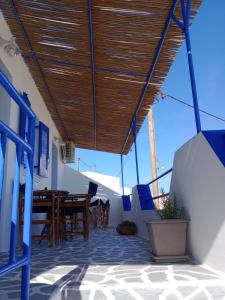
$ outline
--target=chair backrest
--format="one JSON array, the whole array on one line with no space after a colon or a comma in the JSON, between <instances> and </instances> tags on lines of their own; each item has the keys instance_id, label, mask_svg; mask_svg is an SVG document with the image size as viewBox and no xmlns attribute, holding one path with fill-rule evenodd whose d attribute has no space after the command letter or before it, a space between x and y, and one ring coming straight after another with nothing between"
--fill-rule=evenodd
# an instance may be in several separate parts
<instances>
[{"instance_id":1,"label":"chair backrest","mask_svg":"<svg viewBox=\"0 0 225 300\"><path fill-rule=\"evenodd\" d=\"M90 181L89 183L88 194L93 194L91 195L95 196L97 192L98 186L96 183Z\"/></svg>"}]
</instances>

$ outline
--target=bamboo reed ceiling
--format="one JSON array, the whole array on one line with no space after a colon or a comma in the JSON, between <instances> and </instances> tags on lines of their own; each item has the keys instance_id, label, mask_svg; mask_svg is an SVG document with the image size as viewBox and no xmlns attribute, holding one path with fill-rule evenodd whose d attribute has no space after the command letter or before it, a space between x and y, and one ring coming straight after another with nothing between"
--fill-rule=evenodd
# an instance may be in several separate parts
<instances>
[{"instance_id":1,"label":"bamboo reed ceiling","mask_svg":"<svg viewBox=\"0 0 225 300\"><path fill-rule=\"evenodd\" d=\"M166 0L92 0L91 8L94 62L94 72L92 73L90 34L90 17L87 0L13 0L2 0L0 5L4 14L20 48L23 56L41 93L49 111L63 139L73 141L77 147L118 153L122 151L149 69L173 1ZM181 31L172 21L158 60L144 100L137 116L137 130L139 131L143 121L168 72L183 39ZM191 18L193 18L202 0L192 0ZM128 152L133 142L133 138L131 134L124 149L124 153ZM181 20L181 10L178 2L175 14Z\"/></svg>"}]
</instances>

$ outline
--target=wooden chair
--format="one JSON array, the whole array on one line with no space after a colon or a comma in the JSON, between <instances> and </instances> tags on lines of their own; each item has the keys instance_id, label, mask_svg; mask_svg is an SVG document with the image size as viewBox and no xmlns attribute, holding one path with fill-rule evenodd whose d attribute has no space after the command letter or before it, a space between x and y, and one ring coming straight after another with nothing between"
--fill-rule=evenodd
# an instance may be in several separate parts
<instances>
[{"instance_id":1,"label":"wooden chair","mask_svg":"<svg viewBox=\"0 0 225 300\"><path fill-rule=\"evenodd\" d=\"M55 243L56 238L55 233L56 235L55 227L56 229L56 223L55 216L56 206L55 195L53 194L49 191L43 192L45 191L39 191L35 192L34 190L33 207L32 213L45 213L47 216L47 218L39 220L32 220L32 225L43 225L46 230L47 234L43 234L43 229L40 235L32 235L32 239L41 241L43 240L47 240L49 246L53 246ZM22 242L23 217L24 213L24 193L20 192L19 211L19 235L20 245Z\"/></svg>"},{"instance_id":2,"label":"wooden chair","mask_svg":"<svg viewBox=\"0 0 225 300\"><path fill-rule=\"evenodd\" d=\"M86 238L90 237L89 236L89 210L91 198L95 196L97 191L98 185L92 182L89 182L88 194L70 194L66 196L61 196L61 238L64 239L68 236L72 237L81 234ZM81 221L83 225L82 231L78 231L78 225ZM78 217L78 214L82 214L82 217ZM70 225L70 230L68 230L68 225Z\"/></svg>"},{"instance_id":3,"label":"wooden chair","mask_svg":"<svg viewBox=\"0 0 225 300\"><path fill-rule=\"evenodd\" d=\"M93 196L90 194L69 194L69 195L61 197L61 238L63 241L68 236L72 237L77 235L82 234L85 239L90 237L89 236L89 211L90 201ZM82 231L78 231L77 228L77 224L80 222L84 223L83 224ZM78 213L82 213L82 217L78 217L77 215ZM68 223L70 226L70 230L68 230Z\"/></svg>"}]
</instances>

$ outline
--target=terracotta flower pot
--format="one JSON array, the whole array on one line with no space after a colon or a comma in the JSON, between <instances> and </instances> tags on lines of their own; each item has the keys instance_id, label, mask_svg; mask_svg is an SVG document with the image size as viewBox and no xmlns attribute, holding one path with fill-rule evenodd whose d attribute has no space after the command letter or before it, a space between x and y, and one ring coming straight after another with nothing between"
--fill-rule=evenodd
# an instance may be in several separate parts
<instances>
[{"instance_id":1,"label":"terracotta flower pot","mask_svg":"<svg viewBox=\"0 0 225 300\"><path fill-rule=\"evenodd\" d=\"M135 235L137 234L137 230L136 226L128 226L120 224L116 227L116 230L119 234L124 235Z\"/></svg>"},{"instance_id":2,"label":"terracotta flower pot","mask_svg":"<svg viewBox=\"0 0 225 300\"><path fill-rule=\"evenodd\" d=\"M146 223L149 231L149 236L152 249L152 255L154 260L158 262L179 262L187 260L186 251L186 244L187 230L189 221L182 219L166 219L162 220L152 220Z\"/></svg>"}]
</instances>

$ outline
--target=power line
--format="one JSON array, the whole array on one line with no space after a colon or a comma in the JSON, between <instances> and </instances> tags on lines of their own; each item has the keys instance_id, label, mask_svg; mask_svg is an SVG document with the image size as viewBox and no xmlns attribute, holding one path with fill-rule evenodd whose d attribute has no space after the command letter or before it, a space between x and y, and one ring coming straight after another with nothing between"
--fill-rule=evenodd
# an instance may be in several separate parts
<instances>
[{"instance_id":1,"label":"power line","mask_svg":"<svg viewBox=\"0 0 225 300\"><path fill-rule=\"evenodd\" d=\"M194 109L194 106L180 99L178 99L178 98L168 94L165 94L161 92L159 93L159 97L161 97L161 99L170 98L176 101L193 109ZM223 122L225 122L225 119L224 119L209 112L201 109L199 109L199 111L207 115ZM156 100L156 101L160 101L159 100L157 97ZM154 102L156 103L158 102Z\"/></svg>"}]
</instances>

